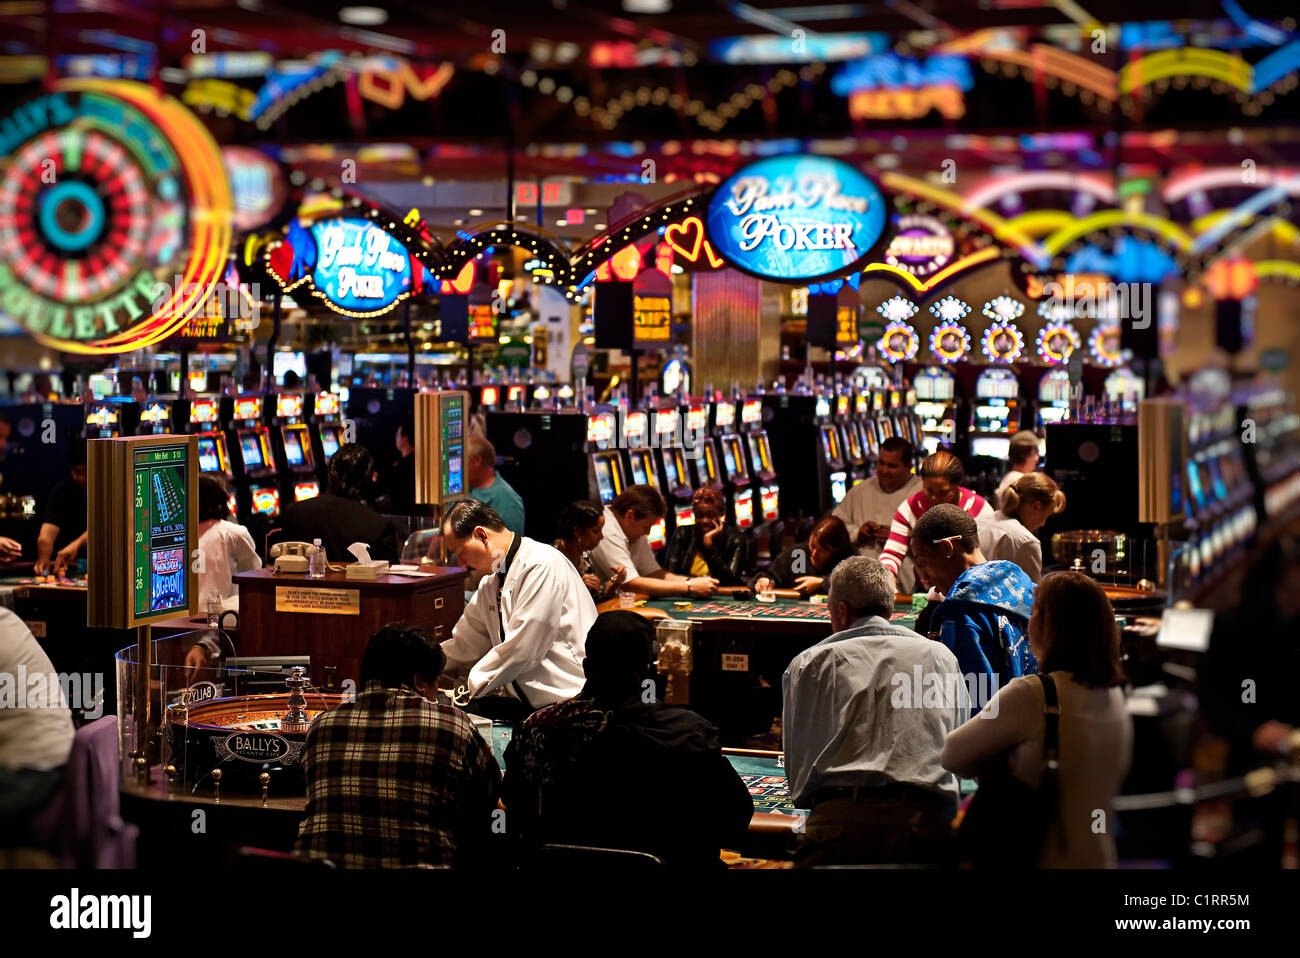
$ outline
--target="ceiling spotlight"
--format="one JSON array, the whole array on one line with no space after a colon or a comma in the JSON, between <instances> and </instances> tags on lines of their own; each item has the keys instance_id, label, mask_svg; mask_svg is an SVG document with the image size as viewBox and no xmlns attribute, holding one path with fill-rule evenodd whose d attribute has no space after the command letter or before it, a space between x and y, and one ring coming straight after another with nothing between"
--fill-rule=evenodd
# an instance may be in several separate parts
<instances>
[{"instance_id":1,"label":"ceiling spotlight","mask_svg":"<svg viewBox=\"0 0 1300 958\"><path fill-rule=\"evenodd\" d=\"M377 26L386 23L388 19L388 12L382 8L371 6L348 6L340 8L338 14L339 20L343 23L355 26Z\"/></svg>"},{"instance_id":2,"label":"ceiling spotlight","mask_svg":"<svg viewBox=\"0 0 1300 958\"><path fill-rule=\"evenodd\" d=\"M481 216L484 212L480 209L470 209L468 211L469 215L474 216Z\"/></svg>"},{"instance_id":3,"label":"ceiling spotlight","mask_svg":"<svg viewBox=\"0 0 1300 958\"><path fill-rule=\"evenodd\" d=\"M672 0L622 0L622 9L629 13L652 15L668 13L672 7Z\"/></svg>"}]
</instances>

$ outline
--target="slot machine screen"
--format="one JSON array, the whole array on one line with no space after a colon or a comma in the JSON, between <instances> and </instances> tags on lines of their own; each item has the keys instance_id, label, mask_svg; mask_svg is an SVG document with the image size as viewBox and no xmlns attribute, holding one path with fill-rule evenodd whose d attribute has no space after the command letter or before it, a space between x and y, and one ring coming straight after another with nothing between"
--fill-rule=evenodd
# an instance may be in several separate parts
<instances>
[{"instance_id":1,"label":"slot machine screen","mask_svg":"<svg viewBox=\"0 0 1300 958\"><path fill-rule=\"evenodd\" d=\"M716 405L715 422L715 426L722 428L732 427L735 421L735 404L728 402L723 402Z\"/></svg>"},{"instance_id":2,"label":"slot machine screen","mask_svg":"<svg viewBox=\"0 0 1300 958\"><path fill-rule=\"evenodd\" d=\"M707 410L705 406L701 405L697 405L688 407L686 419L686 430L690 433L702 436L707 429Z\"/></svg>"},{"instance_id":3,"label":"slot machine screen","mask_svg":"<svg viewBox=\"0 0 1300 958\"><path fill-rule=\"evenodd\" d=\"M655 412L655 431L658 436L675 436L677 425L677 413L675 409L662 409Z\"/></svg>"},{"instance_id":4,"label":"slot machine screen","mask_svg":"<svg viewBox=\"0 0 1300 958\"><path fill-rule=\"evenodd\" d=\"M764 486L760 492L760 503L763 519L767 521L773 521L779 518L779 489L775 486Z\"/></svg>"},{"instance_id":5,"label":"slot machine screen","mask_svg":"<svg viewBox=\"0 0 1300 958\"><path fill-rule=\"evenodd\" d=\"M322 426L320 431L322 448L326 462L338 451L340 446L339 437L339 431L337 427L327 426Z\"/></svg>"},{"instance_id":6,"label":"slot machine screen","mask_svg":"<svg viewBox=\"0 0 1300 958\"><path fill-rule=\"evenodd\" d=\"M632 411L627 414L624 429L625 437L629 447L636 448L646 446L648 441L648 415L642 411Z\"/></svg>"},{"instance_id":7,"label":"slot machine screen","mask_svg":"<svg viewBox=\"0 0 1300 958\"><path fill-rule=\"evenodd\" d=\"M525 389L523 385L510 385L507 390L507 402L521 406L524 404Z\"/></svg>"},{"instance_id":8,"label":"slot machine screen","mask_svg":"<svg viewBox=\"0 0 1300 958\"><path fill-rule=\"evenodd\" d=\"M250 491L251 495L253 512L260 515L273 516L278 516L280 511L279 490L273 487L252 487Z\"/></svg>"},{"instance_id":9,"label":"slot machine screen","mask_svg":"<svg viewBox=\"0 0 1300 958\"><path fill-rule=\"evenodd\" d=\"M331 393L319 393L315 396L314 405L314 414L318 416L334 416L339 414L339 398L337 394Z\"/></svg>"},{"instance_id":10,"label":"slot machine screen","mask_svg":"<svg viewBox=\"0 0 1300 958\"><path fill-rule=\"evenodd\" d=\"M724 457L730 477L742 479L747 478L749 473L745 460L739 437L734 434L723 438Z\"/></svg>"},{"instance_id":11,"label":"slot machine screen","mask_svg":"<svg viewBox=\"0 0 1300 958\"><path fill-rule=\"evenodd\" d=\"M151 402L141 411L141 422L156 426L168 426L170 422L170 405L162 402Z\"/></svg>"},{"instance_id":12,"label":"slot machine screen","mask_svg":"<svg viewBox=\"0 0 1300 958\"><path fill-rule=\"evenodd\" d=\"M286 373L292 371L301 379L305 379L308 374L306 364L305 354L301 351L286 351L274 353L273 364L272 370L275 380L282 380Z\"/></svg>"},{"instance_id":13,"label":"slot machine screen","mask_svg":"<svg viewBox=\"0 0 1300 958\"><path fill-rule=\"evenodd\" d=\"M675 519L677 527L687 526L695 524L695 519L692 506L689 505L680 507L675 510Z\"/></svg>"},{"instance_id":14,"label":"slot machine screen","mask_svg":"<svg viewBox=\"0 0 1300 958\"><path fill-rule=\"evenodd\" d=\"M715 481L718 477L718 472L715 449L711 442L705 441L700 448L701 455L698 461L703 463L703 474L702 478Z\"/></svg>"},{"instance_id":15,"label":"slot machine screen","mask_svg":"<svg viewBox=\"0 0 1300 958\"><path fill-rule=\"evenodd\" d=\"M294 429L285 429L282 433L286 458L288 466L301 466L304 462L304 453L299 432Z\"/></svg>"},{"instance_id":16,"label":"slot machine screen","mask_svg":"<svg viewBox=\"0 0 1300 958\"><path fill-rule=\"evenodd\" d=\"M830 479L832 500L837 504L841 503L846 495L847 489L846 474L842 472L831 473Z\"/></svg>"},{"instance_id":17,"label":"slot machine screen","mask_svg":"<svg viewBox=\"0 0 1300 958\"><path fill-rule=\"evenodd\" d=\"M1199 466L1195 461L1189 460L1186 467L1188 482L1188 487L1196 512L1204 511L1206 503L1204 492L1201 483Z\"/></svg>"},{"instance_id":18,"label":"slot machine screen","mask_svg":"<svg viewBox=\"0 0 1300 958\"><path fill-rule=\"evenodd\" d=\"M239 398L234 401L234 419L240 421L250 421L261 420L261 399L256 397L250 398Z\"/></svg>"},{"instance_id":19,"label":"slot machine screen","mask_svg":"<svg viewBox=\"0 0 1300 958\"><path fill-rule=\"evenodd\" d=\"M214 400L195 400L191 402L190 413L190 420L192 424L212 424L217 422L218 416L218 403Z\"/></svg>"},{"instance_id":20,"label":"slot machine screen","mask_svg":"<svg viewBox=\"0 0 1300 958\"><path fill-rule=\"evenodd\" d=\"M609 503L617 494L609 460L602 457L594 459L594 465L597 483L602 503Z\"/></svg>"},{"instance_id":21,"label":"slot machine screen","mask_svg":"<svg viewBox=\"0 0 1300 958\"><path fill-rule=\"evenodd\" d=\"M742 529L750 529L753 524L753 495L752 490L747 489L737 492L735 499L735 518L737 526Z\"/></svg>"},{"instance_id":22,"label":"slot machine screen","mask_svg":"<svg viewBox=\"0 0 1300 958\"><path fill-rule=\"evenodd\" d=\"M200 470L204 472L223 472L216 446L215 438L210 437L201 437L197 439Z\"/></svg>"},{"instance_id":23,"label":"slot machine screen","mask_svg":"<svg viewBox=\"0 0 1300 958\"><path fill-rule=\"evenodd\" d=\"M828 460L833 461L841 459L837 433L832 425L823 425L820 430L824 454Z\"/></svg>"},{"instance_id":24,"label":"slot machine screen","mask_svg":"<svg viewBox=\"0 0 1300 958\"><path fill-rule=\"evenodd\" d=\"M190 551L189 526L188 446L152 446L134 451L134 506L132 517L135 538L133 559L135 571L133 609L136 616L187 610L190 604L186 561Z\"/></svg>"},{"instance_id":25,"label":"slot machine screen","mask_svg":"<svg viewBox=\"0 0 1300 958\"><path fill-rule=\"evenodd\" d=\"M299 482L294 484L294 495L295 501L301 501L319 496L320 492L318 481Z\"/></svg>"},{"instance_id":26,"label":"slot machine screen","mask_svg":"<svg viewBox=\"0 0 1300 958\"><path fill-rule=\"evenodd\" d=\"M652 527L647 534L647 538L652 549L657 550L663 548L666 543L666 524L664 519L660 518Z\"/></svg>"},{"instance_id":27,"label":"slot machine screen","mask_svg":"<svg viewBox=\"0 0 1300 958\"><path fill-rule=\"evenodd\" d=\"M615 436L616 420L614 414L606 412L593 414L588 417L587 430L587 442L593 444L602 449L607 448Z\"/></svg>"},{"instance_id":28,"label":"slot machine screen","mask_svg":"<svg viewBox=\"0 0 1300 958\"><path fill-rule=\"evenodd\" d=\"M872 409L873 413L882 413L884 410L884 395L880 392L876 392L872 394Z\"/></svg>"},{"instance_id":29,"label":"slot machine screen","mask_svg":"<svg viewBox=\"0 0 1300 958\"><path fill-rule=\"evenodd\" d=\"M998 459L1008 459L1010 439L1005 437L976 437L971 440L971 451L973 455L988 456Z\"/></svg>"},{"instance_id":30,"label":"slot machine screen","mask_svg":"<svg viewBox=\"0 0 1300 958\"><path fill-rule=\"evenodd\" d=\"M841 395L837 397L836 407L837 409L837 416L841 418L847 418L849 411L849 397L846 395Z\"/></svg>"},{"instance_id":31,"label":"slot machine screen","mask_svg":"<svg viewBox=\"0 0 1300 958\"><path fill-rule=\"evenodd\" d=\"M1209 473L1214 496L1217 500L1222 501L1228 498L1227 488L1225 483L1219 461L1217 457L1213 457L1208 460Z\"/></svg>"},{"instance_id":32,"label":"slot machine screen","mask_svg":"<svg viewBox=\"0 0 1300 958\"><path fill-rule=\"evenodd\" d=\"M668 488L672 489L685 485L679 468L680 452L676 450L661 450L666 483Z\"/></svg>"},{"instance_id":33,"label":"slot machine screen","mask_svg":"<svg viewBox=\"0 0 1300 958\"><path fill-rule=\"evenodd\" d=\"M94 427L105 430L116 430L119 421L118 412L114 403L110 402L91 404L87 409L85 416L85 422L88 427Z\"/></svg>"},{"instance_id":34,"label":"slot machine screen","mask_svg":"<svg viewBox=\"0 0 1300 958\"><path fill-rule=\"evenodd\" d=\"M850 455L855 460L859 460L863 458L862 452L857 432L850 423L845 430L845 436L847 437Z\"/></svg>"},{"instance_id":35,"label":"slot machine screen","mask_svg":"<svg viewBox=\"0 0 1300 958\"><path fill-rule=\"evenodd\" d=\"M245 469L263 468L265 464L262 454L262 449L259 435L254 431L241 431L239 435L240 447Z\"/></svg>"},{"instance_id":36,"label":"slot machine screen","mask_svg":"<svg viewBox=\"0 0 1300 958\"><path fill-rule=\"evenodd\" d=\"M282 418L297 419L303 415L303 396L299 394L279 394L276 400L276 416Z\"/></svg>"},{"instance_id":37,"label":"slot machine screen","mask_svg":"<svg viewBox=\"0 0 1300 958\"><path fill-rule=\"evenodd\" d=\"M459 396L450 396L439 405L441 438L440 485L443 498L459 495L464 491L464 399Z\"/></svg>"},{"instance_id":38,"label":"slot machine screen","mask_svg":"<svg viewBox=\"0 0 1300 958\"><path fill-rule=\"evenodd\" d=\"M487 386L482 388L480 396L480 404L483 406L494 406L498 404L500 400L500 391L498 387L494 386Z\"/></svg>"},{"instance_id":39,"label":"slot machine screen","mask_svg":"<svg viewBox=\"0 0 1300 958\"><path fill-rule=\"evenodd\" d=\"M762 421L761 404L760 400L755 399L753 400L747 400L742 404L742 425L754 425Z\"/></svg>"},{"instance_id":40,"label":"slot machine screen","mask_svg":"<svg viewBox=\"0 0 1300 958\"><path fill-rule=\"evenodd\" d=\"M855 398L855 413L858 415L866 415L869 411L869 405L867 395L860 393Z\"/></svg>"},{"instance_id":41,"label":"slot machine screen","mask_svg":"<svg viewBox=\"0 0 1300 958\"><path fill-rule=\"evenodd\" d=\"M229 493L227 503L230 516L236 516L238 513L238 507L236 494L233 491Z\"/></svg>"},{"instance_id":42,"label":"slot machine screen","mask_svg":"<svg viewBox=\"0 0 1300 958\"><path fill-rule=\"evenodd\" d=\"M755 467L756 471L770 471L771 467L761 435L752 433L748 437L751 461Z\"/></svg>"}]
</instances>

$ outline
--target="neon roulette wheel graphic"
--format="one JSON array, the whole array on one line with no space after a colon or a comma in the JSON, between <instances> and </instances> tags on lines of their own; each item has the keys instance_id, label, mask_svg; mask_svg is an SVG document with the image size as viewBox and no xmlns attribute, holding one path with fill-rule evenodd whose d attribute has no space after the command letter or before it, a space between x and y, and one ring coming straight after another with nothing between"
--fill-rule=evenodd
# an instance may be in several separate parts
<instances>
[{"instance_id":1,"label":"neon roulette wheel graphic","mask_svg":"<svg viewBox=\"0 0 1300 958\"><path fill-rule=\"evenodd\" d=\"M0 306L46 344L75 354L113 352L153 345L167 336L201 308L213 284L223 277L231 234L229 185L215 142L182 104L141 84L123 81L71 80L59 83L54 91L22 106L0 128L0 151L10 157L0 177Z\"/></svg>"}]
</instances>

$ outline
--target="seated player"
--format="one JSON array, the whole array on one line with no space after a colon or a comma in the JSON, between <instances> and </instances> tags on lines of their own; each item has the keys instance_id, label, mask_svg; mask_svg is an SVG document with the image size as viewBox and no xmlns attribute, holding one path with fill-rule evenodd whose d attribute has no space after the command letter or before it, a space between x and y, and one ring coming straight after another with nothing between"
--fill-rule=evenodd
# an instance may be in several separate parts
<instances>
[{"instance_id":1,"label":"seated player","mask_svg":"<svg viewBox=\"0 0 1300 958\"><path fill-rule=\"evenodd\" d=\"M397 563L399 555L396 533L390 521L366 504L366 494L373 487L374 463L369 450L358 444L342 445L329 462L327 472L327 488L320 496L292 503L283 513L278 541L300 541L310 543L316 538L320 538L329 562L355 562L347 547L358 541L367 543L372 559Z\"/></svg>"},{"instance_id":2,"label":"seated player","mask_svg":"<svg viewBox=\"0 0 1300 958\"><path fill-rule=\"evenodd\" d=\"M341 867L370 868L431 867L472 864L480 860L489 839L500 785L500 771L488 745L461 711L436 703L436 681L444 665L443 653L420 630L400 623L385 626L370 639L361 664L360 689L354 700L318 715L309 729L302 757L308 801L294 852L302 856L327 859Z\"/></svg>"},{"instance_id":3,"label":"seated player","mask_svg":"<svg viewBox=\"0 0 1300 958\"><path fill-rule=\"evenodd\" d=\"M553 546L575 565L596 604L610 599L625 578L626 570L621 567L614 569L611 576L603 580L595 574L590 553L602 540L606 516L601 508L588 501L576 501L568 506L561 512L558 522L559 537L555 541Z\"/></svg>"},{"instance_id":4,"label":"seated player","mask_svg":"<svg viewBox=\"0 0 1300 958\"><path fill-rule=\"evenodd\" d=\"M702 486L693 495L692 504L695 521L693 525L678 526L669 545L666 567L669 572L685 576L712 578L725 587L744 585L742 574L746 571L749 559L748 537L738 528L726 522L726 500L713 486Z\"/></svg>"},{"instance_id":5,"label":"seated player","mask_svg":"<svg viewBox=\"0 0 1300 958\"><path fill-rule=\"evenodd\" d=\"M388 485L392 511L397 515L420 515L424 508L415 504L415 479L414 418L413 414L406 417L398 427L394 442L399 457L390 466Z\"/></svg>"},{"instance_id":6,"label":"seated player","mask_svg":"<svg viewBox=\"0 0 1300 958\"><path fill-rule=\"evenodd\" d=\"M971 705L976 712L988 703L999 689L1013 679L1036 672L1037 664L1026 637L1027 622L1031 614L1035 585L1020 567L1008 561L987 561L979 549L977 523L967 512L952 504L940 504L929 510L913 525L911 547L919 575L945 596L930 618L929 633L953 652L976 699Z\"/></svg>"},{"instance_id":7,"label":"seated player","mask_svg":"<svg viewBox=\"0 0 1300 958\"><path fill-rule=\"evenodd\" d=\"M505 754L506 775L503 787L508 833L529 845L556 843L639 850L658 855L675 868L720 867L719 850L743 838L753 813L752 797L723 754L715 727L691 710L654 701L654 629L648 620L629 610L613 610L598 616L587 637L586 683L577 698L534 712L515 732Z\"/></svg>"},{"instance_id":8,"label":"seated player","mask_svg":"<svg viewBox=\"0 0 1300 958\"><path fill-rule=\"evenodd\" d=\"M880 555L881 562L898 581L903 563L907 557L912 525L922 515L935 505L944 503L956 505L976 518L992 514L993 510L987 501L973 491L960 485L965 481L964 469L960 460L950 452L940 449L923 460L919 472L923 488L905 500L895 512L887 540Z\"/></svg>"},{"instance_id":9,"label":"seated player","mask_svg":"<svg viewBox=\"0 0 1300 958\"><path fill-rule=\"evenodd\" d=\"M224 600L238 595L232 576L234 572L261 568L261 561L257 554L253 539L245 527L230 520L229 505L229 491L224 480L220 476L210 473L202 473L199 479L199 549L204 563L199 574L199 592L200 606L206 608L207 599L214 590Z\"/></svg>"},{"instance_id":10,"label":"seated player","mask_svg":"<svg viewBox=\"0 0 1300 958\"><path fill-rule=\"evenodd\" d=\"M841 519L852 534L860 555L878 559L888 538L891 524L898 507L909 497L922 490L922 479L912 472L913 447L909 440L893 435L881 444L874 475L849 489L843 501L833 510L832 515ZM900 567L898 591L910 594L914 583L914 571L910 560L905 560Z\"/></svg>"},{"instance_id":11,"label":"seated player","mask_svg":"<svg viewBox=\"0 0 1300 958\"><path fill-rule=\"evenodd\" d=\"M989 560L1005 560L1014 562L1036 583L1042 578L1042 548L1037 533L1050 517L1065 509L1066 499L1053 479L1041 472L1030 472L1002 493L1002 509L978 521L980 550Z\"/></svg>"},{"instance_id":12,"label":"seated player","mask_svg":"<svg viewBox=\"0 0 1300 958\"><path fill-rule=\"evenodd\" d=\"M592 564L599 579L607 579L620 567L626 570L627 578L624 588L654 597L671 596L706 597L715 593L719 581L710 576L687 576L670 572L660 566L646 537L651 528L664 516L666 509L664 499L654 487L647 485L634 485L628 487L605 507L606 520L603 529L603 539L591 552Z\"/></svg>"},{"instance_id":13,"label":"seated player","mask_svg":"<svg viewBox=\"0 0 1300 958\"><path fill-rule=\"evenodd\" d=\"M1004 504L1003 499L1005 491L1025 476L1032 473L1036 470L1040 458L1038 437L1033 431L1023 430L1013 434L1009 444L1009 461L1011 468L1004 476L996 488L993 498L993 506L1000 506Z\"/></svg>"},{"instance_id":14,"label":"seated player","mask_svg":"<svg viewBox=\"0 0 1300 958\"><path fill-rule=\"evenodd\" d=\"M815 594L827 594L830 573L840 562L856 554L847 528L842 520L832 516L823 518L814 525L807 540L783 550L772 563L771 567L755 576L752 583L755 592L763 592L770 588L796 590L804 597Z\"/></svg>"},{"instance_id":15,"label":"seated player","mask_svg":"<svg viewBox=\"0 0 1300 958\"><path fill-rule=\"evenodd\" d=\"M491 506L473 499L458 501L445 514L442 526L443 542L458 564L483 576L448 640L442 644L450 675L464 676L472 700L467 708L489 718L518 719L538 708L571 698L583 687L582 662L587 631L596 617L595 604L573 564L554 548L511 531Z\"/></svg>"},{"instance_id":16,"label":"seated player","mask_svg":"<svg viewBox=\"0 0 1300 958\"><path fill-rule=\"evenodd\" d=\"M829 606L834 634L794 657L782 678L785 764L794 802L812 810L794 859L797 868L831 864L941 862L948 856L958 799L958 781L938 764L944 740L967 716L966 690L955 656L943 646L889 622L894 606L893 578L876 559L854 556L840 563L830 575Z\"/></svg>"},{"instance_id":17,"label":"seated player","mask_svg":"<svg viewBox=\"0 0 1300 958\"><path fill-rule=\"evenodd\" d=\"M38 534L35 571L38 575L49 574L62 575L75 564L87 541L87 492L86 440L79 435L73 438L69 451L70 475L53 487L46 502L44 518Z\"/></svg>"},{"instance_id":18,"label":"seated player","mask_svg":"<svg viewBox=\"0 0 1300 958\"><path fill-rule=\"evenodd\" d=\"M31 818L45 807L58 787L73 744L74 732L72 717L52 664L24 621L9 609L0 607L0 674L9 688L6 702L0 698L0 847L19 845L32 837L28 833ZM18 707L14 685L22 676L26 677L24 707ZM31 689L38 678L42 694L39 700ZM58 695L58 701L45 702L45 692Z\"/></svg>"},{"instance_id":19,"label":"seated player","mask_svg":"<svg viewBox=\"0 0 1300 958\"><path fill-rule=\"evenodd\" d=\"M471 432L467 439L465 463L466 480L469 496L490 506L500 515L510 531L523 535L525 531L525 507L522 498L507 482L496 473L496 452L494 446L480 432Z\"/></svg>"}]
</instances>

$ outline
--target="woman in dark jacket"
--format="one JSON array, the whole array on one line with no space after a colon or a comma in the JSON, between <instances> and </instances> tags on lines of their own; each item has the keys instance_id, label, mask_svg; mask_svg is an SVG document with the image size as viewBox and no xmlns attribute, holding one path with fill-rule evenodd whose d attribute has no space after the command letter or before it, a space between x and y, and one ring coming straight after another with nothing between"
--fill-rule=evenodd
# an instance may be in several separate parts
<instances>
[{"instance_id":1,"label":"woman in dark jacket","mask_svg":"<svg viewBox=\"0 0 1300 958\"><path fill-rule=\"evenodd\" d=\"M665 568L671 573L687 576L711 576L722 586L744 586L743 574L748 570L749 544L745 533L725 521L726 505L721 493L707 485L695 491L692 501L695 520L694 525L678 526L669 547Z\"/></svg>"},{"instance_id":2,"label":"woman in dark jacket","mask_svg":"<svg viewBox=\"0 0 1300 958\"><path fill-rule=\"evenodd\" d=\"M778 555L769 569L759 573L751 582L755 591L762 592L766 587L797 590L804 596L827 593L830 573L841 560L858 554L846 526L839 518L832 516L821 519L815 524L807 541L788 548Z\"/></svg>"}]
</instances>

